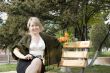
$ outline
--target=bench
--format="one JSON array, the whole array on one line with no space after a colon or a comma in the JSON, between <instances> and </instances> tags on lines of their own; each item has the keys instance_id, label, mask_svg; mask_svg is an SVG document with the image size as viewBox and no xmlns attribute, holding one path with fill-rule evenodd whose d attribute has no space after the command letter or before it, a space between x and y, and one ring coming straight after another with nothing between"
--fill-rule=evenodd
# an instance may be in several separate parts
<instances>
[{"instance_id":1,"label":"bench","mask_svg":"<svg viewBox=\"0 0 110 73\"><path fill-rule=\"evenodd\" d=\"M62 67L80 67L81 69L81 73L84 73L85 68L88 64L88 60L87 62L88 58L88 48L90 48L90 41L77 41L75 42L71 42L64 44L62 51L63 51L61 60L60 65Z\"/></svg>"}]
</instances>

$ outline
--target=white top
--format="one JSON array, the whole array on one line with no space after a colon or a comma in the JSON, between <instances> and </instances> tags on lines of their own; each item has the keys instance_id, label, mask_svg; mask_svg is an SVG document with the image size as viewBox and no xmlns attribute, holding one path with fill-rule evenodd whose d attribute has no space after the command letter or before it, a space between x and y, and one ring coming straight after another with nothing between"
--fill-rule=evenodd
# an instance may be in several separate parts
<instances>
[{"instance_id":1,"label":"white top","mask_svg":"<svg viewBox=\"0 0 110 73\"><path fill-rule=\"evenodd\" d=\"M36 39L32 39L30 45L29 53L33 55L33 56L37 56L41 55L41 58L43 58L45 48L45 44L42 38L40 37L39 43Z\"/></svg>"}]
</instances>

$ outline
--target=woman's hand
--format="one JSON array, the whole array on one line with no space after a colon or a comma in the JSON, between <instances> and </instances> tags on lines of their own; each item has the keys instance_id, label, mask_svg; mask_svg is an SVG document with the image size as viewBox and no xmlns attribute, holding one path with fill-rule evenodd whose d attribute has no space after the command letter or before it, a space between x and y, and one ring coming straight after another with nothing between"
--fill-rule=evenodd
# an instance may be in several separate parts
<instances>
[{"instance_id":1,"label":"woman's hand","mask_svg":"<svg viewBox=\"0 0 110 73\"><path fill-rule=\"evenodd\" d=\"M28 60L32 59L34 57L30 54L28 54L24 56L19 50L18 48L15 48L13 52L18 58Z\"/></svg>"},{"instance_id":2,"label":"woman's hand","mask_svg":"<svg viewBox=\"0 0 110 73\"><path fill-rule=\"evenodd\" d=\"M30 54L26 54L28 55L24 56L24 60L25 59L29 60L33 58L34 57Z\"/></svg>"}]
</instances>

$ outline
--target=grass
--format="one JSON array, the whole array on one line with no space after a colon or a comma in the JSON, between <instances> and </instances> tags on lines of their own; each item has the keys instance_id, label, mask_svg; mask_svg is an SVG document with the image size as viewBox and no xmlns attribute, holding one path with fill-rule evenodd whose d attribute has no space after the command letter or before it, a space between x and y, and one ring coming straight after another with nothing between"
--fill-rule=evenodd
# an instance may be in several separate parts
<instances>
[{"instance_id":1,"label":"grass","mask_svg":"<svg viewBox=\"0 0 110 73\"><path fill-rule=\"evenodd\" d=\"M97 65L95 66L93 66L86 68L85 72L86 70L86 73L110 73L109 68L110 70L110 66Z\"/></svg>"},{"instance_id":2,"label":"grass","mask_svg":"<svg viewBox=\"0 0 110 73\"><path fill-rule=\"evenodd\" d=\"M100 55L100 56L104 57L107 56L105 57L110 57L110 51L104 51L106 52L102 52Z\"/></svg>"},{"instance_id":3,"label":"grass","mask_svg":"<svg viewBox=\"0 0 110 73\"><path fill-rule=\"evenodd\" d=\"M94 66L92 66L85 68L85 73L110 73L110 69L109 71L110 67L110 66L96 65ZM15 71L16 69L16 64L3 64L5 65L0 65L0 72L9 71ZM46 67L47 71L49 71L61 73L60 70L61 69L55 66L51 66L53 65ZM72 72L75 73L79 73L80 72L80 68L72 68Z\"/></svg>"},{"instance_id":4,"label":"grass","mask_svg":"<svg viewBox=\"0 0 110 73\"><path fill-rule=\"evenodd\" d=\"M110 66L97 65L93 66L92 66L85 68L85 73L110 73L109 68L110 70ZM54 69L52 66L49 68L48 67L49 71L53 71L56 72L61 73L59 68L55 67ZM80 73L81 68L70 68L72 69L72 73Z\"/></svg>"},{"instance_id":5,"label":"grass","mask_svg":"<svg viewBox=\"0 0 110 73\"><path fill-rule=\"evenodd\" d=\"M98 57L110 57L110 51L104 51L106 52L102 52L98 54ZM94 56L95 52L89 52L89 58L92 58Z\"/></svg>"},{"instance_id":6,"label":"grass","mask_svg":"<svg viewBox=\"0 0 110 73\"><path fill-rule=\"evenodd\" d=\"M0 72L9 71L15 71L16 69L16 64L3 64L1 65L0 66Z\"/></svg>"}]
</instances>

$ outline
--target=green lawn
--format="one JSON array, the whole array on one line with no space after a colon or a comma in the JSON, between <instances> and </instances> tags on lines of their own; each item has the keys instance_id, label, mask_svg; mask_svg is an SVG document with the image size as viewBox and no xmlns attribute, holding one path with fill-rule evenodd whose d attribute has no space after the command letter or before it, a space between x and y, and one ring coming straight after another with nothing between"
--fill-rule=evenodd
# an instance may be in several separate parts
<instances>
[{"instance_id":1,"label":"green lawn","mask_svg":"<svg viewBox=\"0 0 110 73\"><path fill-rule=\"evenodd\" d=\"M107 52L103 52L99 55L102 57L106 57L104 56L109 57L110 57L110 51L105 51Z\"/></svg>"},{"instance_id":2,"label":"green lawn","mask_svg":"<svg viewBox=\"0 0 110 73\"><path fill-rule=\"evenodd\" d=\"M110 66L105 66L95 65L97 66L93 66L86 68L86 73L110 73Z\"/></svg>"},{"instance_id":3,"label":"green lawn","mask_svg":"<svg viewBox=\"0 0 110 73\"><path fill-rule=\"evenodd\" d=\"M110 57L110 51L106 51L104 52L100 53L99 52L98 57ZM92 58L94 56L95 52L91 51L89 53L89 58Z\"/></svg>"},{"instance_id":4,"label":"green lawn","mask_svg":"<svg viewBox=\"0 0 110 73\"><path fill-rule=\"evenodd\" d=\"M93 66L85 68L85 73L110 73L110 66L104 66L100 65L97 65ZM72 68L72 73L80 73L81 68ZM54 67L56 68L53 67L52 69L52 67L48 70L60 73L62 73L58 71L61 69Z\"/></svg>"},{"instance_id":5,"label":"green lawn","mask_svg":"<svg viewBox=\"0 0 110 73\"><path fill-rule=\"evenodd\" d=\"M12 71L16 70L16 64L2 64L4 65L0 65L0 72L8 71Z\"/></svg>"},{"instance_id":6,"label":"green lawn","mask_svg":"<svg viewBox=\"0 0 110 73\"><path fill-rule=\"evenodd\" d=\"M85 69L85 73L110 73L110 66L107 66L97 65L95 66L88 67ZM3 64L5 65L0 65L0 72L9 71L15 71L16 69L16 64ZM58 71L60 70L58 67L54 66L48 66L50 67L46 67L47 71L51 71L56 72L62 73ZM72 68L72 72L75 73L79 73L80 72L80 68Z\"/></svg>"}]
</instances>

